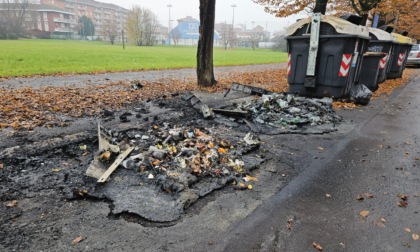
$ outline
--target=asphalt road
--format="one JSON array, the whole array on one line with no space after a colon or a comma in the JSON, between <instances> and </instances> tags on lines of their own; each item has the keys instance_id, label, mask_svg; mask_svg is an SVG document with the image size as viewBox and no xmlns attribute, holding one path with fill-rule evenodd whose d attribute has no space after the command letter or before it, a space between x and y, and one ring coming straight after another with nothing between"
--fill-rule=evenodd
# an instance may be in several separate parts
<instances>
[{"instance_id":1,"label":"asphalt road","mask_svg":"<svg viewBox=\"0 0 420 252\"><path fill-rule=\"evenodd\" d=\"M74 122L71 127L22 132L12 138L0 133L0 149L9 149L24 157L18 165L8 161L0 173L0 189L13 189L7 197L18 201L17 207L7 207L5 202L0 202L0 251L225 251L317 251L312 244L317 243L326 251L420 251L420 240L413 239L420 235L420 175L419 171L420 101L420 70L415 70L417 75L414 81L396 90L392 96L372 101L368 106L355 109L337 111L345 119L336 132L317 135L292 134L271 136L261 134L262 146L260 152L272 159L253 172L259 178L253 190L237 191L229 186L194 203L177 222L163 224L146 222L141 218L130 216L116 216L112 214L113 206L111 201L88 198L79 200L67 200L63 198L63 187L72 188L72 183L77 182L78 174L84 174L92 156L80 156L80 141L70 139L76 133L88 139L96 134L96 118L87 118ZM157 79L169 73L156 71L152 72L133 73L136 77L130 76L126 73L56 78L54 84L43 78L35 78L19 80L12 79L0 84L16 88L22 85L68 85L68 78L73 78L81 85L122 78ZM217 125L213 130L241 138L248 132ZM406 207L397 206L400 201L399 194L407 194ZM40 146L44 148L40 154L26 157L33 150ZM176 70L176 76L188 76L189 70ZM84 239L79 243L71 245L76 236ZM52 172L62 163L63 172ZM233 68L220 68L216 71L233 71ZM63 145L51 143L48 139L53 138ZM237 71L247 71L247 67L236 67ZM260 66L276 69L279 65ZM119 178L120 168L112 177ZM177 115L168 110L168 117ZM364 196L364 200L357 200L358 195ZM158 118L165 118L166 114L162 113ZM97 143L91 142L92 150Z\"/></svg>"},{"instance_id":2,"label":"asphalt road","mask_svg":"<svg viewBox=\"0 0 420 252\"><path fill-rule=\"evenodd\" d=\"M383 103L377 111L363 121L344 139L338 140L332 149L325 149L324 152L332 152L328 159L312 163L288 185L258 208L228 233L219 249L226 251L317 251L312 242L320 245L324 251L420 251L420 239L416 240L420 234L420 126L420 72L414 80ZM408 196L405 207L398 206L402 200L398 194L404 194ZM357 200L358 195L364 196L364 200Z\"/></svg>"}]
</instances>

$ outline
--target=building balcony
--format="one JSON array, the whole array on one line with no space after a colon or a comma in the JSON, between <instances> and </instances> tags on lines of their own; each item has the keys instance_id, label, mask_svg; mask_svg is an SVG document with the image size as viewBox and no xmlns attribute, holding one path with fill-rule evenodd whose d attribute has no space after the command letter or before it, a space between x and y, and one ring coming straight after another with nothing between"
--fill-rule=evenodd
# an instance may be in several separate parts
<instances>
[{"instance_id":1,"label":"building balcony","mask_svg":"<svg viewBox=\"0 0 420 252\"><path fill-rule=\"evenodd\" d=\"M75 24L75 21L70 19L58 18L54 18L53 21L55 22L62 23Z\"/></svg>"},{"instance_id":2,"label":"building balcony","mask_svg":"<svg viewBox=\"0 0 420 252\"><path fill-rule=\"evenodd\" d=\"M69 28L67 28L57 27L53 30L56 32L63 32L72 33L76 30Z\"/></svg>"}]
</instances>

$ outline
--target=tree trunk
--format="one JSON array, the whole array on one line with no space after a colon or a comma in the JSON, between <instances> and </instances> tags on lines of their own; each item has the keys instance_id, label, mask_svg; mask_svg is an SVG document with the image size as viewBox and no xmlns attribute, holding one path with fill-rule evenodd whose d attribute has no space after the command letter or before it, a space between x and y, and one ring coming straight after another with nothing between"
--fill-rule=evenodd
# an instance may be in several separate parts
<instances>
[{"instance_id":1,"label":"tree trunk","mask_svg":"<svg viewBox=\"0 0 420 252\"><path fill-rule=\"evenodd\" d=\"M214 77L213 62L213 49L214 37L215 15L215 8L216 0L200 0L200 24L199 33L200 35L198 43L197 58L197 78L199 86L213 86L217 84L217 82Z\"/></svg>"},{"instance_id":2,"label":"tree trunk","mask_svg":"<svg viewBox=\"0 0 420 252\"><path fill-rule=\"evenodd\" d=\"M327 4L328 0L316 0L316 4L314 9L313 12L316 13L320 13L324 15L325 15L326 11Z\"/></svg>"}]
</instances>

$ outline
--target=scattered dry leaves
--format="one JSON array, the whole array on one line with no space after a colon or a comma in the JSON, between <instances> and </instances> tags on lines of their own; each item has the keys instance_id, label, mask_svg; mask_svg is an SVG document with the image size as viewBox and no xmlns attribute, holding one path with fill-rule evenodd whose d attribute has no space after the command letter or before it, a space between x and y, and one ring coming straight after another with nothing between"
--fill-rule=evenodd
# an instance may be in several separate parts
<instances>
[{"instance_id":1,"label":"scattered dry leaves","mask_svg":"<svg viewBox=\"0 0 420 252\"><path fill-rule=\"evenodd\" d=\"M374 195L369 193L365 193L365 196L370 199L374 198L375 196Z\"/></svg>"},{"instance_id":2,"label":"scattered dry leaves","mask_svg":"<svg viewBox=\"0 0 420 252\"><path fill-rule=\"evenodd\" d=\"M229 88L232 82L236 82L247 85L251 85L275 92L288 92L286 71L270 70L263 70L244 73L238 72L217 75L218 83L215 87L206 88L198 87L195 79L180 79L166 78L150 82L141 82L144 86L140 89L136 90L131 87L131 82L125 82L121 81L94 86L75 87L77 86L31 88L33 87L28 87L13 89L0 88L0 128L12 128L16 130L26 130L41 126L47 127L64 126L68 124L63 118L68 117L78 118L88 116L98 116L103 109L117 110L134 103L150 98L160 97L181 91L204 90L208 92L222 92ZM388 80L380 86L379 90L374 93L375 98L384 94L390 94L392 90L408 82L414 75L413 69L406 69L402 79ZM334 108L348 108L352 109L359 106L352 103L340 102L334 102Z\"/></svg>"},{"instance_id":3,"label":"scattered dry leaves","mask_svg":"<svg viewBox=\"0 0 420 252\"><path fill-rule=\"evenodd\" d=\"M399 197L401 200L406 201L408 200L408 195L404 194L398 194L397 197Z\"/></svg>"},{"instance_id":4,"label":"scattered dry leaves","mask_svg":"<svg viewBox=\"0 0 420 252\"><path fill-rule=\"evenodd\" d=\"M293 231L292 230L294 219L294 217L292 216L290 216L287 221L287 228L289 231Z\"/></svg>"},{"instance_id":5,"label":"scattered dry leaves","mask_svg":"<svg viewBox=\"0 0 420 252\"><path fill-rule=\"evenodd\" d=\"M396 204L400 207L407 207L408 203L408 202L405 201L401 201Z\"/></svg>"},{"instance_id":6,"label":"scattered dry leaves","mask_svg":"<svg viewBox=\"0 0 420 252\"><path fill-rule=\"evenodd\" d=\"M368 210L364 210L359 213L361 217L362 217L366 218L369 214L369 211Z\"/></svg>"},{"instance_id":7,"label":"scattered dry leaves","mask_svg":"<svg viewBox=\"0 0 420 252\"><path fill-rule=\"evenodd\" d=\"M321 245L316 243L317 242L313 242L312 244L314 248L315 248L319 251L322 251L323 249Z\"/></svg>"},{"instance_id":8,"label":"scattered dry leaves","mask_svg":"<svg viewBox=\"0 0 420 252\"><path fill-rule=\"evenodd\" d=\"M6 205L6 207L12 208L17 206L18 202L17 200L15 200L8 202Z\"/></svg>"},{"instance_id":9,"label":"scattered dry leaves","mask_svg":"<svg viewBox=\"0 0 420 252\"><path fill-rule=\"evenodd\" d=\"M78 244L79 243L83 240L85 239L81 236L79 236L77 237L71 241L71 245L73 245L73 246Z\"/></svg>"}]
</instances>

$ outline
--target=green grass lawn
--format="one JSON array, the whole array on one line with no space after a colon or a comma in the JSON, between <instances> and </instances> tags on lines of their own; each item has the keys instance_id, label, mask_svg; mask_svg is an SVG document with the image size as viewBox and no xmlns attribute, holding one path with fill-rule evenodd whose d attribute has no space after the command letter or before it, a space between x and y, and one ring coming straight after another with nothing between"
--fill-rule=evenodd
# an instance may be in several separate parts
<instances>
[{"instance_id":1,"label":"green grass lawn","mask_svg":"<svg viewBox=\"0 0 420 252\"><path fill-rule=\"evenodd\" d=\"M0 77L25 76L44 74L55 74L90 73L137 70L187 68L196 67L196 48L192 47L172 46L141 47L128 45L124 51L121 45L110 45L109 43L86 41L56 40L0 40ZM247 49L237 48L225 50L221 48L214 48L214 65L219 66L257 64L283 62L287 61L287 53L275 52L268 49Z\"/></svg>"}]
</instances>

